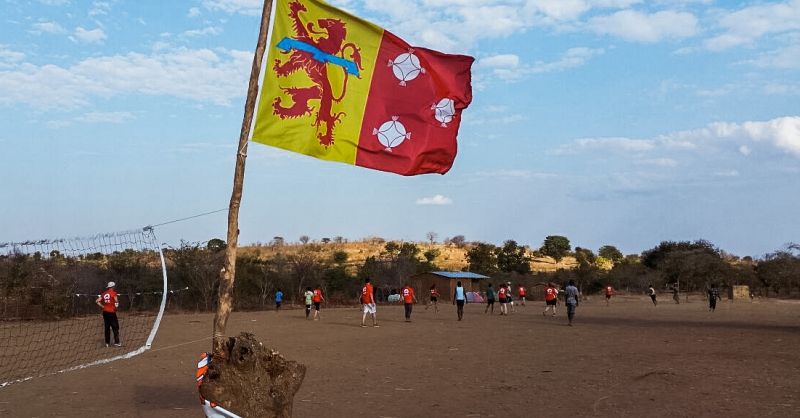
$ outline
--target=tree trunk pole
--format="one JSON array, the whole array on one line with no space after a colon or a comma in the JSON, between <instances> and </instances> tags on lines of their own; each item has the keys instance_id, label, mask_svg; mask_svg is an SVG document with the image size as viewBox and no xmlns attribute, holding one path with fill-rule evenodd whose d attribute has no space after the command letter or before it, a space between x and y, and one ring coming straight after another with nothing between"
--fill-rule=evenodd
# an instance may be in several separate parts
<instances>
[{"instance_id":1,"label":"tree trunk pole","mask_svg":"<svg viewBox=\"0 0 800 418\"><path fill-rule=\"evenodd\" d=\"M238 224L239 211L242 194L249 135L255 110L255 102L258 94L261 65L266 46L268 29L273 0L265 0L263 8L259 34L251 71L248 92L245 105L243 122L241 128L236 160L233 188L229 206L227 240L224 266L220 273L219 296L218 305L214 321L213 338L213 353L214 357L223 356L224 340L227 322L232 308L236 257L239 231Z\"/></svg>"}]
</instances>

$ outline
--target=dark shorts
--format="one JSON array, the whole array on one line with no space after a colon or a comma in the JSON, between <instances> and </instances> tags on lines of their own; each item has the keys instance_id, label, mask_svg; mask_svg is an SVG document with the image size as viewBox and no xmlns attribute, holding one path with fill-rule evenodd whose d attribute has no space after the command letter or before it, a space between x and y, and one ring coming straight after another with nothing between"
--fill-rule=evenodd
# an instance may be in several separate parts
<instances>
[{"instance_id":1,"label":"dark shorts","mask_svg":"<svg viewBox=\"0 0 800 418\"><path fill-rule=\"evenodd\" d=\"M430 300L432 302L437 302L438 300L438 298L436 297L431 297Z\"/></svg>"},{"instance_id":2,"label":"dark shorts","mask_svg":"<svg viewBox=\"0 0 800 418\"><path fill-rule=\"evenodd\" d=\"M492 305L496 302L495 301L494 299L487 299L487 305Z\"/></svg>"},{"instance_id":3,"label":"dark shorts","mask_svg":"<svg viewBox=\"0 0 800 418\"><path fill-rule=\"evenodd\" d=\"M282 303L281 301L276 301L276 307L280 307Z\"/></svg>"},{"instance_id":4,"label":"dark shorts","mask_svg":"<svg viewBox=\"0 0 800 418\"><path fill-rule=\"evenodd\" d=\"M319 311L320 309L321 302L314 302L314 307L316 311Z\"/></svg>"},{"instance_id":5,"label":"dark shorts","mask_svg":"<svg viewBox=\"0 0 800 418\"><path fill-rule=\"evenodd\" d=\"M546 305L549 306L556 306L557 304L557 299L553 299L553 300L546 301Z\"/></svg>"},{"instance_id":6,"label":"dark shorts","mask_svg":"<svg viewBox=\"0 0 800 418\"><path fill-rule=\"evenodd\" d=\"M312 306L313 305L305 305L306 310L309 311L311 310Z\"/></svg>"},{"instance_id":7,"label":"dark shorts","mask_svg":"<svg viewBox=\"0 0 800 418\"><path fill-rule=\"evenodd\" d=\"M612 295L607 294L605 297L607 298L605 299L610 299Z\"/></svg>"},{"instance_id":8,"label":"dark shorts","mask_svg":"<svg viewBox=\"0 0 800 418\"><path fill-rule=\"evenodd\" d=\"M650 297L652 300L656 300L656 295L654 294L655 295L650 295Z\"/></svg>"},{"instance_id":9,"label":"dark shorts","mask_svg":"<svg viewBox=\"0 0 800 418\"><path fill-rule=\"evenodd\" d=\"M458 307L463 307L465 303L465 300L456 300L456 303Z\"/></svg>"}]
</instances>

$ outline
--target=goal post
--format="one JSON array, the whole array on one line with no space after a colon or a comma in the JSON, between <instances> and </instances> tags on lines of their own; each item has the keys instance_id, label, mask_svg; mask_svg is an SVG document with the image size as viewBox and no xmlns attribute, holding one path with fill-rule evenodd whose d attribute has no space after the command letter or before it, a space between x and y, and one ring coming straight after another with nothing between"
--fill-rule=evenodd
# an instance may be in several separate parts
<instances>
[{"instance_id":1,"label":"goal post","mask_svg":"<svg viewBox=\"0 0 800 418\"><path fill-rule=\"evenodd\" d=\"M164 313L169 292L165 257L152 226L138 230L102 234L78 238L0 243L0 387L38 377L79 369L139 355L151 347ZM115 314L116 324L108 319L96 301L105 290L112 281L120 303Z\"/></svg>"}]
</instances>

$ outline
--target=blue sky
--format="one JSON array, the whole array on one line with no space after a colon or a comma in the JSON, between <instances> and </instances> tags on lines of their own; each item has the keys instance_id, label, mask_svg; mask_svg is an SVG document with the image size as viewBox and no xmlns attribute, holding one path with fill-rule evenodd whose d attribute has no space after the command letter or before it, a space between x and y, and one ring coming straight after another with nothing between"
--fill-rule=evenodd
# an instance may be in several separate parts
<instances>
[{"instance_id":1,"label":"blue sky","mask_svg":"<svg viewBox=\"0 0 800 418\"><path fill-rule=\"evenodd\" d=\"M665 240L707 239L733 254L761 256L800 236L800 1L655 0L339 0L330 2L379 24L413 44L476 57L473 73L474 102L464 113L457 160L449 174L406 177L321 161L256 144L250 144L240 222L243 243L267 242L276 235L295 242L301 235L355 239L371 236L422 241L430 230L441 239L456 235L497 244L509 238L537 248L546 235L566 235L574 245L596 249L607 243L636 254ZM79 236L130 229L228 207L235 154L261 6L259 0L136 1L0 0L0 200L0 241ZM226 214L220 213L158 228L159 239L169 244L226 236Z\"/></svg>"}]
</instances>

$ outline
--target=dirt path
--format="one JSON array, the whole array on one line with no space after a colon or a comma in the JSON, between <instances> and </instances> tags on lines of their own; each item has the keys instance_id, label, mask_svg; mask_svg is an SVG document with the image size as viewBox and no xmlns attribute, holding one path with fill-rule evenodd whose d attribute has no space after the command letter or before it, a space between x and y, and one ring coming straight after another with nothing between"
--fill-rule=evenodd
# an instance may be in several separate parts
<instances>
[{"instance_id":1,"label":"dirt path","mask_svg":"<svg viewBox=\"0 0 800 418\"><path fill-rule=\"evenodd\" d=\"M800 304L784 302L720 303L716 312L710 314L701 302L653 307L645 297L616 298L608 308L599 297L578 307L575 327L567 327L563 308L557 318L542 317L540 303L532 304L507 317L483 315L483 306L468 305L464 321L458 323L453 306L443 305L439 315L416 305L412 323L403 322L402 306L379 306L380 328L359 328L360 314L356 309L323 310L323 321L305 321L302 310L233 314L229 333L248 330L289 357L307 364L309 372L295 402L295 417L696 417L800 417ZM212 315L167 315L152 350L133 359L16 384L0 390L0 417L201 417L193 376L198 354L208 348Z\"/></svg>"}]
</instances>

